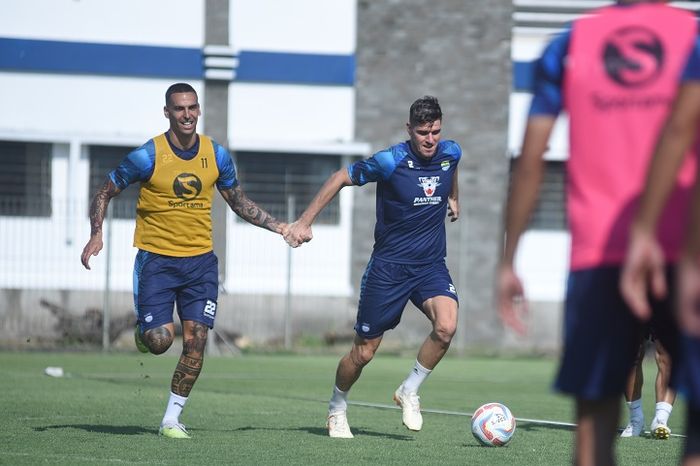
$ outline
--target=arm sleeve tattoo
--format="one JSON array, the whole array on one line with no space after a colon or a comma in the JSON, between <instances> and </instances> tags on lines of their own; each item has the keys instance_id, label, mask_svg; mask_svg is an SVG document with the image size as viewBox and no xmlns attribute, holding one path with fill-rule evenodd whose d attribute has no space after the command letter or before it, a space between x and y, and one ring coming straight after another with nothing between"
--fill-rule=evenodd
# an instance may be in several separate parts
<instances>
[{"instance_id":1,"label":"arm sleeve tattoo","mask_svg":"<svg viewBox=\"0 0 700 466\"><path fill-rule=\"evenodd\" d=\"M220 190L222 196L234 213L235 213L241 218L249 223L269 230L278 233L280 232L280 222L270 214L248 198L239 185L232 188Z\"/></svg>"},{"instance_id":2,"label":"arm sleeve tattoo","mask_svg":"<svg viewBox=\"0 0 700 466\"><path fill-rule=\"evenodd\" d=\"M92 201L89 214L91 227L91 236L101 233L103 223L106 213L107 208L112 197L118 195L121 191L108 177L107 179L95 195Z\"/></svg>"}]
</instances>

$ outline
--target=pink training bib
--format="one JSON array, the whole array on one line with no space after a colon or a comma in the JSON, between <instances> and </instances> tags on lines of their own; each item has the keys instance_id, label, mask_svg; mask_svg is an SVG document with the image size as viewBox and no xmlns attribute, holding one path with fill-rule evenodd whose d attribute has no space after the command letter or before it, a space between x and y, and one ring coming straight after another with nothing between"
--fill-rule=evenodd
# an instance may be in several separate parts
<instances>
[{"instance_id":1,"label":"pink training bib","mask_svg":"<svg viewBox=\"0 0 700 466\"><path fill-rule=\"evenodd\" d=\"M668 115L679 85L681 75L697 34L696 20L689 12L661 4L646 3L637 5L605 7L573 24L564 77L564 105L570 117L570 157L567 163L567 206L572 239L571 270L621 263L626 252L630 224L635 212L658 135ZM696 158L687 156L660 225L660 238L668 258L673 260L677 255L688 207L690 188L694 179Z\"/></svg>"}]
</instances>

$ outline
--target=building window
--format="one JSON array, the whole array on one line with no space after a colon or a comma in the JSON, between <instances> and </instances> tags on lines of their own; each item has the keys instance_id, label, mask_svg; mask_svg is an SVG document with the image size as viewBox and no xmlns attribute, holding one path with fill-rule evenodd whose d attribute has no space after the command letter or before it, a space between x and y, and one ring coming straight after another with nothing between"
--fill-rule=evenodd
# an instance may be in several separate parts
<instances>
[{"instance_id":1,"label":"building window","mask_svg":"<svg viewBox=\"0 0 700 466\"><path fill-rule=\"evenodd\" d=\"M280 220L287 220L287 199L293 195L295 208L292 218L297 219L305 209L327 178L341 167L341 157L334 155L273 153L242 151L234 154L238 178L242 188L249 198ZM336 196L317 217L314 224L338 224L340 215L338 195Z\"/></svg>"},{"instance_id":2,"label":"building window","mask_svg":"<svg viewBox=\"0 0 700 466\"><path fill-rule=\"evenodd\" d=\"M565 230L569 227L567 226L566 207L566 163L563 161L545 161L545 170L536 207L530 219L529 229L540 230ZM513 170L517 159L511 159L511 171Z\"/></svg>"},{"instance_id":3,"label":"building window","mask_svg":"<svg viewBox=\"0 0 700 466\"><path fill-rule=\"evenodd\" d=\"M10 141L0 141L0 215L7 216L15 216L50 217L52 213L51 202L51 143L33 143Z\"/></svg>"},{"instance_id":4,"label":"building window","mask_svg":"<svg viewBox=\"0 0 700 466\"><path fill-rule=\"evenodd\" d=\"M108 173L117 167L126 156L133 148L128 147L112 146L92 145L88 147L90 164L89 187L89 194L91 198L104 183ZM139 194L140 183L135 183L124 189L117 197L113 198L110 202L113 218L122 219L135 219L136 215L136 204Z\"/></svg>"}]
</instances>

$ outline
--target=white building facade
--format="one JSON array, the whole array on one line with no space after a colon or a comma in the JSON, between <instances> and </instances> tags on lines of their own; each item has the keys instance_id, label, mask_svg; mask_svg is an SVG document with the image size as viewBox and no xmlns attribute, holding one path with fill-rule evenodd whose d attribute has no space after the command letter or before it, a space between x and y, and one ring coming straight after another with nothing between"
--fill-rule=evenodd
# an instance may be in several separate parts
<instances>
[{"instance_id":1,"label":"white building facade","mask_svg":"<svg viewBox=\"0 0 700 466\"><path fill-rule=\"evenodd\" d=\"M354 141L354 67L356 6L354 0L297 0L293 2L270 0L229 0L228 6L229 43L206 44L206 8L212 4L203 0L119 0L30 0L9 2L0 16L0 86L6 110L0 114L0 210L0 289L102 290L106 285L116 291L131 291L134 250L132 243L136 187L130 187L112 202L112 218L106 226L105 237L110 239L110 247L92 260L92 271L84 270L78 258L89 235L89 200L106 175L128 152L168 128L163 114L164 92L173 82L190 82L204 103L207 82L212 80L228 84L226 140L220 141L233 152L241 184L250 197L284 220L290 196L296 200L297 214L328 175L354 157L368 155L368 145ZM229 293L285 293L289 285L294 293L340 296L351 295L349 270L352 197L343 191L327 216L319 220L317 240L290 255L281 238L237 220L229 210L226 220L226 251L223 289ZM197 131L207 133L203 117Z\"/></svg>"}]
</instances>

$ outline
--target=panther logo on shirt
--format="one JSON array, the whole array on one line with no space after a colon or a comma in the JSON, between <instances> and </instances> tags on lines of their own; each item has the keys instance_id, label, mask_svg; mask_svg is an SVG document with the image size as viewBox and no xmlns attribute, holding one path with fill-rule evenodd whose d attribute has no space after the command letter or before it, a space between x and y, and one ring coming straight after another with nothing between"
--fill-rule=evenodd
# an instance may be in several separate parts
<instances>
[{"instance_id":1,"label":"panther logo on shirt","mask_svg":"<svg viewBox=\"0 0 700 466\"><path fill-rule=\"evenodd\" d=\"M436 188L441 185L439 176L430 176L428 177L418 177L419 182L418 186L422 188L424 196L418 196L414 197L413 205L415 206L438 205L442 203L442 196L435 196Z\"/></svg>"},{"instance_id":2,"label":"panther logo on shirt","mask_svg":"<svg viewBox=\"0 0 700 466\"><path fill-rule=\"evenodd\" d=\"M420 183L419 184L423 189L424 192L427 197L431 197L435 194L436 188L442 183L439 183L440 176L432 176L428 177L419 177L418 179Z\"/></svg>"},{"instance_id":3,"label":"panther logo on shirt","mask_svg":"<svg viewBox=\"0 0 700 466\"><path fill-rule=\"evenodd\" d=\"M178 198L185 200L191 200L196 198L201 193L202 187L202 182L195 174L189 173L181 173L174 178L173 185L173 191Z\"/></svg>"}]
</instances>

